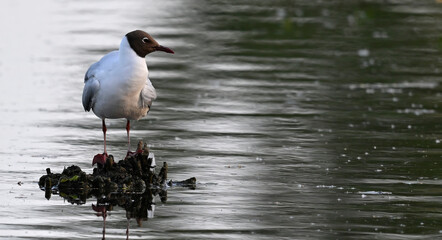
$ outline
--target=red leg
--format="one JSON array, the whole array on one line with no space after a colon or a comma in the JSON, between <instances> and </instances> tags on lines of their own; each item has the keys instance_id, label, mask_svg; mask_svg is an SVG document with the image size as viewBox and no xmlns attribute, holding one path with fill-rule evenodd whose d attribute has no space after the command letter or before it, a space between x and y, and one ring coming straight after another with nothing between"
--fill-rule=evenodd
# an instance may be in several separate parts
<instances>
[{"instance_id":1,"label":"red leg","mask_svg":"<svg viewBox=\"0 0 442 240\"><path fill-rule=\"evenodd\" d=\"M132 152L130 150L130 120L127 120L126 129L127 133L128 147L128 153Z\"/></svg>"},{"instance_id":2,"label":"red leg","mask_svg":"<svg viewBox=\"0 0 442 240\"><path fill-rule=\"evenodd\" d=\"M94 156L92 164L93 166L95 163L99 163L103 165L104 165L108 156L106 148L106 135L107 129L105 124L105 120L103 117L102 122L102 128L104 139L104 153L102 154L98 154Z\"/></svg>"},{"instance_id":3,"label":"red leg","mask_svg":"<svg viewBox=\"0 0 442 240\"><path fill-rule=\"evenodd\" d=\"M131 152L130 147L130 120L127 120L126 128L127 134L128 147L128 151L126 157L126 158L132 156L134 156L142 152L142 150L140 151L138 151L138 148L136 152Z\"/></svg>"},{"instance_id":4,"label":"red leg","mask_svg":"<svg viewBox=\"0 0 442 240\"><path fill-rule=\"evenodd\" d=\"M102 122L102 129L104 137L104 154L107 155L106 146L106 136L107 128L105 124L105 120L103 117Z\"/></svg>"}]
</instances>

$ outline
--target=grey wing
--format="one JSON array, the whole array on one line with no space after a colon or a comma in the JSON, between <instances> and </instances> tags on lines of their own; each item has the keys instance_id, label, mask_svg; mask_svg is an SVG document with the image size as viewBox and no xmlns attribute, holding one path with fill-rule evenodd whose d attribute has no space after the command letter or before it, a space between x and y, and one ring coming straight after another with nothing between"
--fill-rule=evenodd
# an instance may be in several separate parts
<instances>
[{"instance_id":1,"label":"grey wing","mask_svg":"<svg viewBox=\"0 0 442 240\"><path fill-rule=\"evenodd\" d=\"M90 111L91 107L92 108L95 97L96 94L99 89L100 85L99 81L95 78L95 72L98 66L99 66L99 62L97 62L90 66L90 67L86 73L84 79L85 85L83 90L82 101L85 111Z\"/></svg>"},{"instance_id":2,"label":"grey wing","mask_svg":"<svg viewBox=\"0 0 442 240\"><path fill-rule=\"evenodd\" d=\"M151 82L148 78L145 85L140 94L140 106L143 108L149 107L150 108L152 104L152 101L156 99L157 95L156 96L156 91Z\"/></svg>"},{"instance_id":3,"label":"grey wing","mask_svg":"<svg viewBox=\"0 0 442 240\"><path fill-rule=\"evenodd\" d=\"M100 74L101 76L103 72L113 68L114 65L117 60L118 51L112 51L104 56L97 62L91 65L87 71L85 75L84 80L85 85L84 87L82 100L85 111L90 111L94 104L96 95L100 87L100 82L106 79L101 79Z\"/></svg>"},{"instance_id":4,"label":"grey wing","mask_svg":"<svg viewBox=\"0 0 442 240\"><path fill-rule=\"evenodd\" d=\"M85 111L90 111L90 110L93 106L95 99L96 93L98 92L100 85L99 81L95 79L89 79L85 84L83 92L82 99L83 106Z\"/></svg>"}]
</instances>

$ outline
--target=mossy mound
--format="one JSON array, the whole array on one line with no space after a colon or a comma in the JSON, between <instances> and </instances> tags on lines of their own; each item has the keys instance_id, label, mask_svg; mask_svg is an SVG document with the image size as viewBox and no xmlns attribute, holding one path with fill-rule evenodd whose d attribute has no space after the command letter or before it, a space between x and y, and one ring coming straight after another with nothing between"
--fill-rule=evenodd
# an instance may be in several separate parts
<instances>
[{"instance_id":1,"label":"mossy mound","mask_svg":"<svg viewBox=\"0 0 442 240\"><path fill-rule=\"evenodd\" d=\"M80 167L73 165L64 169L62 173L52 173L49 168L45 169L47 174L42 176L39 181L39 187L46 192L46 198L50 198L52 192L60 195L71 196L75 199L75 196L82 196L87 197L91 195L99 196L113 192L142 193L147 189L154 190L161 190L173 185L187 187L195 189L196 183L196 178L190 178L184 181L174 182L171 180L167 182L168 165L165 161L158 174L155 173L156 165L154 155L149 153L147 146L140 141L136 153L128 155L125 159L115 162L113 156L109 155L106 160L105 164L98 164L93 170L93 174L88 174L82 171Z\"/></svg>"}]
</instances>

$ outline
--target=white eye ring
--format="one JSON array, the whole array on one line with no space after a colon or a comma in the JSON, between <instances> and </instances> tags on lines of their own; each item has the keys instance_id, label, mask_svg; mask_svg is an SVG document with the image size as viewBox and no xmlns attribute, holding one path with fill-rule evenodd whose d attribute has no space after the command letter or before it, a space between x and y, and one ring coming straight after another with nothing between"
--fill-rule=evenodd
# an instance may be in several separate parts
<instances>
[{"instance_id":1,"label":"white eye ring","mask_svg":"<svg viewBox=\"0 0 442 240\"><path fill-rule=\"evenodd\" d=\"M145 37L141 40L145 43L147 43L149 40L149 38Z\"/></svg>"}]
</instances>

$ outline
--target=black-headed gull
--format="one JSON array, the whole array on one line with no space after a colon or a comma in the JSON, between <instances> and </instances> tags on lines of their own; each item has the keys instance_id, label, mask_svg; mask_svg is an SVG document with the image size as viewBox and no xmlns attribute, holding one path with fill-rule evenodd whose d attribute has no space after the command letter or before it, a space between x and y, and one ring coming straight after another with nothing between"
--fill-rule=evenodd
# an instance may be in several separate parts
<instances>
[{"instance_id":1,"label":"black-headed gull","mask_svg":"<svg viewBox=\"0 0 442 240\"><path fill-rule=\"evenodd\" d=\"M148 77L148 70L145 59L147 54L157 51L163 51L169 53L174 53L171 49L158 44L154 38L144 31L138 30L128 33L124 36L120 44L119 50L113 51L107 54L98 61L90 66L85 75L85 84L82 97L82 101L85 111L93 111L95 115L102 119L102 128L104 136L104 153L95 155L92 164L98 163L104 164L108 155L106 149L106 129L105 118L113 119L122 118L127 119L126 127L128 143L128 154L131 154L130 147L130 121L139 119L145 116L149 111L153 100L156 99L156 91Z\"/></svg>"}]
</instances>

